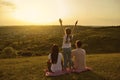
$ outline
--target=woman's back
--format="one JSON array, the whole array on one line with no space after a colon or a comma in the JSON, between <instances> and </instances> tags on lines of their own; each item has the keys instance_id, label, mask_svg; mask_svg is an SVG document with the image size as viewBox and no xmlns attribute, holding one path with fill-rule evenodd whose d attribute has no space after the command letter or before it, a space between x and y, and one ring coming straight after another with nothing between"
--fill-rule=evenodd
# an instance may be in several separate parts
<instances>
[{"instance_id":1,"label":"woman's back","mask_svg":"<svg viewBox=\"0 0 120 80\"><path fill-rule=\"evenodd\" d=\"M60 52L58 55L57 63L56 64L52 64L51 67L52 72L62 71L62 61L61 63L62 59L62 54ZM51 60L51 54L49 54L48 58Z\"/></svg>"}]
</instances>

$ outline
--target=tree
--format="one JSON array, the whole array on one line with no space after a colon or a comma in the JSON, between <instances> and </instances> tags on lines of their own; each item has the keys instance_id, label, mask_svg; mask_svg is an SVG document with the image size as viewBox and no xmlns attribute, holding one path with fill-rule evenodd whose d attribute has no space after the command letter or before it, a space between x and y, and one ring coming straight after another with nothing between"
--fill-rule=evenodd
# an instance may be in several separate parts
<instances>
[{"instance_id":1,"label":"tree","mask_svg":"<svg viewBox=\"0 0 120 80\"><path fill-rule=\"evenodd\" d=\"M3 49L1 55L0 53L0 58L15 58L17 55L16 50L14 48L10 47L7 47Z\"/></svg>"}]
</instances>

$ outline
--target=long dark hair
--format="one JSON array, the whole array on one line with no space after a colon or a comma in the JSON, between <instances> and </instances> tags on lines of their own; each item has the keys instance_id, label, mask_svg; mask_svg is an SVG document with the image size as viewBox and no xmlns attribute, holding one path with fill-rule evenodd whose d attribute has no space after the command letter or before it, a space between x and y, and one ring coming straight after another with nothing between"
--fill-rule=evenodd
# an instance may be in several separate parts
<instances>
[{"instance_id":1,"label":"long dark hair","mask_svg":"<svg viewBox=\"0 0 120 80\"><path fill-rule=\"evenodd\" d=\"M68 43L68 38L70 38L70 43L72 41L71 30L70 28L66 28L65 31L66 35L67 35L66 39L66 43Z\"/></svg>"},{"instance_id":2,"label":"long dark hair","mask_svg":"<svg viewBox=\"0 0 120 80\"><path fill-rule=\"evenodd\" d=\"M58 45L54 44L51 49L51 62L54 64L58 63L57 62L59 50Z\"/></svg>"}]
</instances>

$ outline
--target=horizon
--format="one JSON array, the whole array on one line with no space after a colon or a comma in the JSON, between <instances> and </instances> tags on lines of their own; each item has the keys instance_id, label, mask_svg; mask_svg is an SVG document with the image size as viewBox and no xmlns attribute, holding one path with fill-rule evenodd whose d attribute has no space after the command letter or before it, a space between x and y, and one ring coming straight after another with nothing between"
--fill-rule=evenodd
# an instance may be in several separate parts
<instances>
[{"instance_id":1,"label":"horizon","mask_svg":"<svg viewBox=\"0 0 120 80\"><path fill-rule=\"evenodd\" d=\"M51 25L47 24L49 25L31 25L27 24L27 25L22 24L24 25L0 25L0 27L44 27L53 26L51 27L57 26L61 26L59 25L55 25L49 24ZM83 27L120 27L120 25L103 25L105 26L101 25L78 25L76 26ZM65 27L70 26L70 27L75 25L62 25Z\"/></svg>"},{"instance_id":2,"label":"horizon","mask_svg":"<svg viewBox=\"0 0 120 80\"><path fill-rule=\"evenodd\" d=\"M19 0L1 0L0 3L1 4L0 9L0 14L1 12L0 19L0 26L17 26L26 25L24 26L33 25L59 25L59 19L60 17L63 21L63 25L74 25L75 21L78 20L78 25L89 26L119 26L120 24L120 4L119 6L120 1L118 0L106 0L102 1L98 0L90 0L92 1L86 0L73 0L75 1L69 0L50 0L52 1L42 0L23 0L17 1Z\"/></svg>"}]
</instances>

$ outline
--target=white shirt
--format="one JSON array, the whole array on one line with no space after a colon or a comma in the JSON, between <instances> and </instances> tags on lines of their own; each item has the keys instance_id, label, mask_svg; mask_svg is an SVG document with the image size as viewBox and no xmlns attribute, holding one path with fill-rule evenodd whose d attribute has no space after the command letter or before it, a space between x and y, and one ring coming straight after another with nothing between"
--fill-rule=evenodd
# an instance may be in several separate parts
<instances>
[{"instance_id":1,"label":"white shirt","mask_svg":"<svg viewBox=\"0 0 120 80\"><path fill-rule=\"evenodd\" d=\"M68 37L68 42L66 44L66 41L67 35L64 35L63 40L62 48L70 48L71 46L70 37Z\"/></svg>"},{"instance_id":2,"label":"white shirt","mask_svg":"<svg viewBox=\"0 0 120 80\"><path fill-rule=\"evenodd\" d=\"M51 67L52 72L55 72L62 71L62 63L61 65L62 58L62 54L60 52L58 55L58 59L56 64L52 64ZM48 57L51 61L51 54L49 54Z\"/></svg>"}]
</instances>

